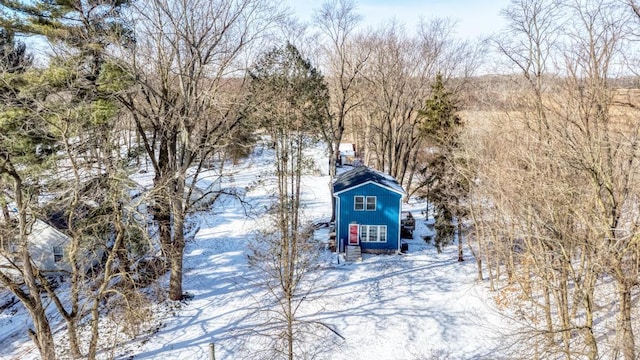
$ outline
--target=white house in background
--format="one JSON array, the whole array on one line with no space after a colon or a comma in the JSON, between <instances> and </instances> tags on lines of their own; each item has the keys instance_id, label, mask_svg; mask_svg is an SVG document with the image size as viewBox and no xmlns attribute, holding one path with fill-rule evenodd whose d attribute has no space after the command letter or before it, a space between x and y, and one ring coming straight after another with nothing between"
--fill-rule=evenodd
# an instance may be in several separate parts
<instances>
[{"instance_id":1,"label":"white house in background","mask_svg":"<svg viewBox=\"0 0 640 360\"><path fill-rule=\"evenodd\" d=\"M66 248L70 241L69 237L57 229L41 220L37 219L32 226L31 232L28 237L31 257L40 270L44 272L49 272L70 271L70 267L64 258Z\"/></svg>"},{"instance_id":2,"label":"white house in background","mask_svg":"<svg viewBox=\"0 0 640 360\"><path fill-rule=\"evenodd\" d=\"M57 229L41 220L37 219L31 226L31 231L28 236L30 254L33 262L38 269L44 273L70 272L70 267L64 258L66 248L70 241L69 237ZM7 255L15 262L19 264L20 259L18 255L18 249L16 245L11 245ZM12 266L7 258L0 257L0 268L6 268L10 274Z\"/></svg>"},{"instance_id":3,"label":"white house in background","mask_svg":"<svg viewBox=\"0 0 640 360\"><path fill-rule=\"evenodd\" d=\"M338 163L340 165L353 165L356 157L355 145L352 143L339 143L339 151L340 157Z\"/></svg>"}]
</instances>

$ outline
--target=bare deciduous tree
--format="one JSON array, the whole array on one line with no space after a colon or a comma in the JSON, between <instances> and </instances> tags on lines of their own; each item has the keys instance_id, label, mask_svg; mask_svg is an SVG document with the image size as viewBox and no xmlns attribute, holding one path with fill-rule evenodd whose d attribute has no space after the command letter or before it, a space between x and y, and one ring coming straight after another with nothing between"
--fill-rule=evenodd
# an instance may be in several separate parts
<instances>
[{"instance_id":1,"label":"bare deciduous tree","mask_svg":"<svg viewBox=\"0 0 640 360\"><path fill-rule=\"evenodd\" d=\"M339 146L344 136L346 119L354 109L361 105L361 100L356 97L357 84L363 80L361 75L371 50L357 45L355 29L361 17L356 14L355 2L348 0L333 0L325 2L315 15L315 23L325 37L325 43L322 48L327 70L327 79L329 83L331 98L331 122L326 129L321 129L331 152L329 166L329 173L333 177L336 171L336 162L339 156Z\"/></svg>"},{"instance_id":2,"label":"bare deciduous tree","mask_svg":"<svg viewBox=\"0 0 640 360\"><path fill-rule=\"evenodd\" d=\"M459 40L455 38L455 22L447 19L436 18L420 23L416 37L409 37L404 34L403 25L396 23L388 23L385 27L357 40L372 49L362 73L363 82L358 83L358 95L362 104L358 109L350 124L349 131L356 140L364 154L364 164L389 173L401 182L411 194L424 185L424 179L417 175L425 170L419 155L424 151L423 137L418 128L417 113L430 92L430 87L437 73L441 73L446 84L455 92L465 85L466 79L474 73L479 64L478 47L469 42Z\"/></svg>"},{"instance_id":3,"label":"bare deciduous tree","mask_svg":"<svg viewBox=\"0 0 640 360\"><path fill-rule=\"evenodd\" d=\"M246 59L250 57L250 45L259 40L280 14L274 2L252 0L212 2L208 1L186 1L152 0L135 5L137 44L123 61L127 69L138 79L139 93L128 92L120 98L132 113L140 138L154 168L153 214L157 223L162 252L170 266L169 299L182 300L182 261L185 244L184 231L186 217L191 208L191 197L200 172L213 154L220 152L223 145L230 143L228 138L242 121L240 91Z\"/></svg>"},{"instance_id":4,"label":"bare deciduous tree","mask_svg":"<svg viewBox=\"0 0 640 360\"><path fill-rule=\"evenodd\" d=\"M534 330L526 335L532 344L532 356L543 357L553 354L568 358L581 356L594 360L604 355L631 359L636 356L631 314L632 290L637 284L638 248L633 241L638 229L637 214L633 208L637 198L638 170L638 125L628 120L637 109L615 106L615 76L619 73L629 33L628 18L619 3L602 1L548 3L515 1L505 14L511 17L510 34L515 36L524 52L501 44L500 48L522 73L529 90L521 96L515 96L514 108L493 127L477 149L477 157L468 152L477 164L478 178L472 183L473 211L479 247L483 249L490 276L516 287L534 310L522 319ZM605 328L596 318L607 315L595 306L600 300L616 302L618 310L616 328ZM609 342L597 335L605 333L615 334L615 341ZM552 62L556 74L545 73ZM501 270L506 271L506 279L501 279ZM509 298L511 305L519 303Z\"/></svg>"}]
</instances>

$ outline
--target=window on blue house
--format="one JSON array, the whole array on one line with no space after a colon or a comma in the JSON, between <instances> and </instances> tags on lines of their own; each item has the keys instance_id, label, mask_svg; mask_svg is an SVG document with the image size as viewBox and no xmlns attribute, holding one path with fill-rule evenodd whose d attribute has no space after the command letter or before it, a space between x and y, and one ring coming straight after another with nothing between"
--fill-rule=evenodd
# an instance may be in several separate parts
<instances>
[{"instance_id":1,"label":"window on blue house","mask_svg":"<svg viewBox=\"0 0 640 360\"><path fill-rule=\"evenodd\" d=\"M361 225L360 230L360 242L387 242L387 226L383 225Z\"/></svg>"},{"instance_id":2,"label":"window on blue house","mask_svg":"<svg viewBox=\"0 0 640 360\"><path fill-rule=\"evenodd\" d=\"M366 199L366 210L369 211L375 211L376 209L376 197L374 196L367 196Z\"/></svg>"},{"instance_id":3,"label":"window on blue house","mask_svg":"<svg viewBox=\"0 0 640 360\"><path fill-rule=\"evenodd\" d=\"M359 211L367 210L368 211L375 211L376 209L376 197L374 196L355 196L354 199L354 210Z\"/></svg>"}]
</instances>

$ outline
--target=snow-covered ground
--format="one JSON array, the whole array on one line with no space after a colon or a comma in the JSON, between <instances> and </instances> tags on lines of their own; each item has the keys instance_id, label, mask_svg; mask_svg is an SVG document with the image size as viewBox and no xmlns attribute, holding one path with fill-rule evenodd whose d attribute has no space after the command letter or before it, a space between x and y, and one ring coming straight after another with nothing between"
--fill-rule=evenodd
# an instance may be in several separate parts
<instances>
[{"instance_id":1,"label":"snow-covered ground","mask_svg":"<svg viewBox=\"0 0 640 360\"><path fill-rule=\"evenodd\" d=\"M466 254L467 262L457 263L457 249L452 246L439 255L434 248L421 239L431 232L422 213L426 204L412 202L408 207L416 218L416 230L406 255L365 255L362 262L344 264L335 254L325 251L319 268L311 274L316 281L300 312L301 319L316 325L315 342L311 343L309 358L322 359L480 359L501 357L502 334L508 331L508 323L500 315L485 284L475 282L476 268L470 254ZM216 359L260 359L261 334L264 329L265 292L260 283L261 275L248 265L249 245L254 238L256 230L265 225L263 213L271 201L272 189L269 185L270 153L264 150L235 166L231 175L215 181L217 187L234 191L238 196L219 197L210 211L198 213L192 217L194 239L187 244L184 260L184 290L192 296L189 301L165 305L156 312L157 331L119 345L113 353L100 355L124 359L209 359L209 343L214 343ZM0 359L37 358L37 353L23 332L15 333L29 323L25 311L13 306L0 314ZM305 216L309 219L327 219L331 214L328 175L318 175L317 171L304 177ZM326 173L326 160L315 154L320 173ZM204 188L214 181L204 176L198 184ZM320 229L315 237L326 239L328 229ZM150 180L150 174L141 174L139 180L143 185Z\"/></svg>"}]
</instances>

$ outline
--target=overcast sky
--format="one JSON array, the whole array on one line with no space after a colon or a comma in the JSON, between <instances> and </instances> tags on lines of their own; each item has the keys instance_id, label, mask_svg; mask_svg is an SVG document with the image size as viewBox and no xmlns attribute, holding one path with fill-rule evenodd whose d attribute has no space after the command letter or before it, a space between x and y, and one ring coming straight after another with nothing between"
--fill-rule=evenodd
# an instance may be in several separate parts
<instances>
[{"instance_id":1,"label":"overcast sky","mask_svg":"<svg viewBox=\"0 0 640 360\"><path fill-rule=\"evenodd\" d=\"M412 31L418 23L421 17L428 19L434 17L450 18L458 20L458 36L473 38L498 31L505 22L499 14L500 10L508 5L509 0L356 0L358 11L363 17L364 25L376 26L394 17L401 22L405 24L408 31ZM285 0L302 21L310 21L313 10L318 8L325 0Z\"/></svg>"}]
</instances>

